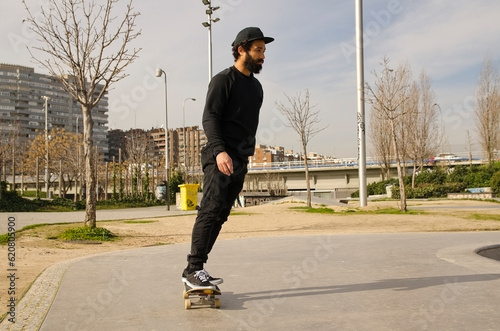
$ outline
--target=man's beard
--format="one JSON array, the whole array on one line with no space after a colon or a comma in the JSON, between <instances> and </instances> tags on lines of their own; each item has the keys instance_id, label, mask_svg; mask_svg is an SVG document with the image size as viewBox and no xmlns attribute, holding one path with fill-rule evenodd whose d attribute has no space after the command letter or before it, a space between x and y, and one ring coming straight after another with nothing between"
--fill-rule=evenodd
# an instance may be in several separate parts
<instances>
[{"instance_id":1,"label":"man's beard","mask_svg":"<svg viewBox=\"0 0 500 331\"><path fill-rule=\"evenodd\" d=\"M261 63L259 63L255 60L247 53L246 52L246 57L244 63L245 68L251 72L255 74L258 74L262 69L262 67L263 60L259 60L262 61Z\"/></svg>"}]
</instances>

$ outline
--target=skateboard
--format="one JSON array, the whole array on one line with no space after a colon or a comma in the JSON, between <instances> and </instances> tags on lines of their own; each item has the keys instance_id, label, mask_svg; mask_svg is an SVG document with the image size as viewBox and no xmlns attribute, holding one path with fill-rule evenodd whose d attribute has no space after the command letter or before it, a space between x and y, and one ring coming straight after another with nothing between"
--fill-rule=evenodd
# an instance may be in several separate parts
<instances>
[{"instance_id":1,"label":"skateboard","mask_svg":"<svg viewBox=\"0 0 500 331\"><path fill-rule=\"evenodd\" d=\"M183 283L185 288L183 292L183 297L185 300L185 309L190 309L196 307L205 307L220 308L221 304L220 298L216 298L216 296L221 295L221 291L219 287L215 285L211 288L204 288L200 289L190 287L187 283Z\"/></svg>"}]
</instances>

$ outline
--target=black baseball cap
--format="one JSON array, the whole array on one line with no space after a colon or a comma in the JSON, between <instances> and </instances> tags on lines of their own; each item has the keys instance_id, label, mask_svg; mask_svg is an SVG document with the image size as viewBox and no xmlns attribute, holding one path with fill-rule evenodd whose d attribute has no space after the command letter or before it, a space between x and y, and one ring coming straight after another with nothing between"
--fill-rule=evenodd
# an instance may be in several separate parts
<instances>
[{"instance_id":1,"label":"black baseball cap","mask_svg":"<svg viewBox=\"0 0 500 331\"><path fill-rule=\"evenodd\" d=\"M241 43L246 41L263 40L266 44L271 42L275 39L271 37L265 37L261 30L259 28L255 27L247 27L240 31L237 35L234 41L231 46L233 46L241 44Z\"/></svg>"}]
</instances>

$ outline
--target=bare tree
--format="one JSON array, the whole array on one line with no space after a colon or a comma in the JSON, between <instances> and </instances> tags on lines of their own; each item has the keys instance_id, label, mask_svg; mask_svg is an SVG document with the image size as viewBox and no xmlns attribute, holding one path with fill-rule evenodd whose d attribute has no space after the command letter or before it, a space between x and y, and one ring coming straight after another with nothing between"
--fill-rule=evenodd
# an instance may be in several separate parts
<instances>
[{"instance_id":1,"label":"bare tree","mask_svg":"<svg viewBox=\"0 0 500 331\"><path fill-rule=\"evenodd\" d=\"M383 68L380 76L374 71L373 73L376 80L374 89L367 83L367 91L370 95L368 100L372 105L372 111L380 113L380 116L387 120L390 128L389 134L390 136L398 173L401 207L402 212L407 210L403 168L401 163L402 159L403 151L400 143L401 137L398 136L403 118L408 110L405 104L408 99L409 82L411 78L411 70L408 64L401 65L395 70L389 67L389 59L385 56L381 64Z\"/></svg>"},{"instance_id":2,"label":"bare tree","mask_svg":"<svg viewBox=\"0 0 500 331\"><path fill-rule=\"evenodd\" d=\"M79 174L78 161L78 150L81 146L81 136L67 131L65 129L55 128L50 131L50 138L48 146L50 155L48 168L50 173L57 174L56 176L48 176L52 181L48 183L50 187L55 181L59 181L61 189L60 194L65 195ZM42 167L46 161L45 155L46 151L45 146L45 139L43 134L39 134L30 142L29 151L26 155L25 163L30 171L31 176L36 176L35 172L37 159L43 160Z\"/></svg>"},{"instance_id":3,"label":"bare tree","mask_svg":"<svg viewBox=\"0 0 500 331\"><path fill-rule=\"evenodd\" d=\"M132 179L132 195L137 196L142 183L142 175L148 173L145 171L149 168L151 149L150 136L148 132L140 129L134 129L129 132L126 139L125 148L127 159L130 163L131 170L133 174ZM142 194L146 194L148 193L143 191Z\"/></svg>"},{"instance_id":4,"label":"bare tree","mask_svg":"<svg viewBox=\"0 0 500 331\"><path fill-rule=\"evenodd\" d=\"M419 77L419 81L414 83L411 87L408 102L408 111L405 117L405 126L408 131L407 155L413 164L412 183L412 187L415 187L415 179L417 170L422 169L424 164L424 160L429 158L435 153L438 146L438 132L436 124L437 116L435 109L435 96L430 79L423 70Z\"/></svg>"},{"instance_id":5,"label":"bare tree","mask_svg":"<svg viewBox=\"0 0 500 331\"><path fill-rule=\"evenodd\" d=\"M390 124L387 118L383 116L382 112L371 111L370 114L369 137L371 145L374 150L374 154L379 164L381 165L383 178L387 179L391 178L390 173L390 168L392 159L391 152L391 148L392 144L391 136L387 133L390 132Z\"/></svg>"},{"instance_id":6,"label":"bare tree","mask_svg":"<svg viewBox=\"0 0 500 331\"><path fill-rule=\"evenodd\" d=\"M18 165L19 167L21 164L20 160L27 143L27 139L22 139L20 133L20 125L19 121L16 121L8 124L8 130L9 132L7 148L8 148L8 153L11 159L10 166L10 173L12 177L12 190L16 191L16 175L19 171Z\"/></svg>"},{"instance_id":7,"label":"bare tree","mask_svg":"<svg viewBox=\"0 0 500 331\"><path fill-rule=\"evenodd\" d=\"M305 171L307 192L307 206L311 208L311 196L309 174L307 156L307 146L310 140L311 139L322 130L326 129L327 126L321 127L316 126L320 123L318 116L319 112L312 109L316 106L310 106L309 100L310 96L309 92L307 89L304 98L300 93L295 97L290 97L285 94L286 97L290 105L287 106L280 102L274 101L279 111L287 118L289 127L292 127L295 132L299 135L302 148L302 152L304 156Z\"/></svg>"},{"instance_id":8,"label":"bare tree","mask_svg":"<svg viewBox=\"0 0 500 331\"><path fill-rule=\"evenodd\" d=\"M140 49L129 49L130 43L140 35L140 31L135 31L135 20L139 14L133 11L132 0L129 1L121 20L117 19L114 13L114 7L120 0L98 1L105 4L96 4L96 0L48 0L46 6L41 7L39 15L33 14L26 0L22 0L29 17L25 19L42 45L32 48L48 55L48 60L31 55L35 61L48 70L50 74L59 78L66 90L82 105L85 170L87 192L86 209L84 224L93 228L96 226L96 172L95 165L92 161L93 141L93 127L92 110L100 101L107 92L112 84L126 77L125 68L137 58Z\"/></svg>"},{"instance_id":9,"label":"bare tree","mask_svg":"<svg viewBox=\"0 0 500 331\"><path fill-rule=\"evenodd\" d=\"M475 116L476 128L483 151L489 163L492 164L495 156L495 149L499 148L500 138L500 78L498 69L494 64L491 56L487 56L484 62L482 69L480 73L478 87L476 91L476 103Z\"/></svg>"}]
</instances>

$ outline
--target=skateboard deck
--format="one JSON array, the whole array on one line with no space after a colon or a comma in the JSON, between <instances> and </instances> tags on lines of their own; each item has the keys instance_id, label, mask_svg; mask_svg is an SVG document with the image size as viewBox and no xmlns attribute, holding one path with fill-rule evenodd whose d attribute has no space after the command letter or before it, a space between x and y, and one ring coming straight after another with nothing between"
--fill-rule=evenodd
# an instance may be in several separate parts
<instances>
[{"instance_id":1,"label":"skateboard deck","mask_svg":"<svg viewBox=\"0 0 500 331\"><path fill-rule=\"evenodd\" d=\"M213 288L209 288L203 289L192 288L186 283L184 283L183 297L185 300L185 309L190 309L196 307L203 307L220 308L221 304L220 298L215 297L221 295L221 291L219 287L214 285Z\"/></svg>"}]
</instances>

